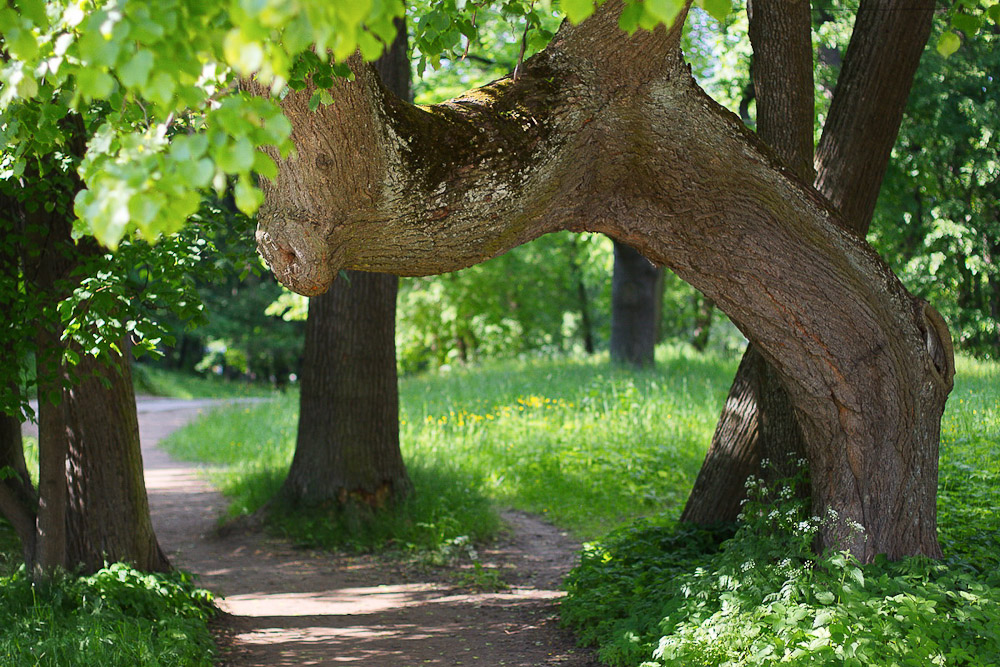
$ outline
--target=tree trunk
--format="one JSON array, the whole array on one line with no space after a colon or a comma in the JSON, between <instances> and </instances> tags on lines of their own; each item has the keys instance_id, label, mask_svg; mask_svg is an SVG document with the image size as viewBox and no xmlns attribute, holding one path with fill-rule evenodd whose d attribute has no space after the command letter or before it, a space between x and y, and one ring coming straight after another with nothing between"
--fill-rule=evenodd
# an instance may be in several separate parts
<instances>
[{"instance_id":1,"label":"tree trunk","mask_svg":"<svg viewBox=\"0 0 1000 667\"><path fill-rule=\"evenodd\" d=\"M163 570L169 567L153 536L144 484L133 389L127 362L119 356L109 361L82 354L76 367L68 368L62 357L66 346L55 304L70 293L74 283L73 272L99 249L85 242L73 243L69 222L28 203L13 205L26 238L20 257L27 288L38 295L40 317L34 322L38 397L39 480L36 505L30 508L23 523L31 527L33 551L25 557L36 578L45 577L58 568L87 573L102 567L105 561L126 561L143 570Z\"/></svg>"},{"instance_id":2,"label":"tree trunk","mask_svg":"<svg viewBox=\"0 0 1000 667\"><path fill-rule=\"evenodd\" d=\"M702 352L707 348L710 338L713 315L715 305L711 300L707 299L700 295L695 295L693 298L696 310L695 317L694 326L690 343L696 351Z\"/></svg>"},{"instance_id":3,"label":"tree trunk","mask_svg":"<svg viewBox=\"0 0 1000 667\"><path fill-rule=\"evenodd\" d=\"M673 28L624 35L617 24L621 3L610 0L579 26L563 25L549 47L524 63L517 81L507 78L430 109L409 105L389 95L369 68L354 60L355 81L336 81L335 104L309 112L310 90L291 93L280 101L292 125L298 156L281 162L276 180L264 184L267 199L259 214L258 243L279 279L306 295L326 289L341 267L418 275L450 271L479 262L548 232L564 229L605 233L666 266L716 302L759 349L787 389L803 432L813 477L814 502L864 526L865 536L857 536L845 521L824 528L823 539L870 561L875 555L937 554L935 490L940 419L954 373L949 334L937 312L910 294L864 241L843 228L824 199L794 176L754 134L697 88L679 51L682 18Z\"/></svg>"},{"instance_id":4,"label":"tree trunk","mask_svg":"<svg viewBox=\"0 0 1000 667\"><path fill-rule=\"evenodd\" d=\"M67 509L67 565L90 574L108 562L126 562L143 571L166 571L170 569L169 561L160 549L152 527L144 481L135 398L128 357L110 353L107 360L84 355L72 370L77 382L63 393L66 419L68 500Z\"/></svg>"},{"instance_id":5,"label":"tree trunk","mask_svg":"<svg viewBox=\"0 0 1000 667\"><path fill-rule=\"evenodd\" d=\"M750 342L741 362L703 464L681 516L681 520L702 524L736 521L745 493L746 478L752 474L771 482L791 472L789 462L806 459L806 448L792 405L780 380L754 345ZM810 6L808 0L781 2L774 0L754 0L748 4L749 33L754 50L753 76L757 108L757 132L799 179L808 184L813 178L813 140L814 112ZM770 461L772 466L761 466L761 461Z\"/></svg>"},{"instance_id":6,"label":"tree trunk","mask_svg":"<svg viewBox=\"0 0 1000 667\"><path fill-rule=\"evenodd\" d=\"M627 364L638 367L649 367L655 363L654 356L661 310L664 271L662 267L657 267L629 246L614 241L614 262L612 285L610 355L612 363Z\"/></svg>"},{"instance_id":7,"label":"tree trunk","mask_svg":"<svg viewBox=\"0 0 1000 667\"><path fill-rule=\"evenodd\" d=\"M817 154L816 187L840 209L841 222L862 236L867 232L880 186L898 130L914 74L929 33L933 4L922 0L898 0L890 6L862 3ZM704 523L735 520L739 505L718 502L715 493L742 500L746 474L755 473L769 479L789 473L792 462L806 454L792 406L773 370L767 369L759 358L741 365L701 471L682 515L682 520ZM812 158L813 113L808 1L786 4L757 0L748 6L755 62L754 70L758 99L758 133L804 181L813 178ZM766 471L724 466L726 460L757 460L767 458L774 466ZM771 414L754 414L766 404ZM726 422L733 420L744 422L742 429ZM743 408L737 413L729 409L730 402ZM751 345L746 354L755 354Z\"/></svg>"},{"instance_id":8,"label":"tree trunk","mask_svg":"<svg viewBox=\"0 0 1000 667\"><path fill-rule=\"evenodd\" d=\"M311 299L307 318L297 441L292 464L280 495L294 504L314 505L357 501L376 508L410 493L412 489L399 448L397 372L395 350L395 313L398 279L393 275L350 272L347 280L336 281L328 292ZM405 25L399 22L396 42L376 64L384 84L402 99L409 99L409 63L407 58ZM465 342L459 338L460 350Z\"/></svg>"},{"instance_id":9,"label":"tree trunk","mask_svg":"<svg viewBox=\"0 0 1000 667\"><path fill-rule=\"evenodd\" d=\"M411 488L399 448L398 403L394 333L396 276L350 272L349 281L339 281L331 292L310 300L301 380L300 417L295 455L280 495L294 504L313 505L356 503L379 507L409 493Z\"/></svg>"},{"instance_id":10,"label":"tree trunk","mask_svg":"<svg viewBox=\"0 0 1000 667\"><path fill-rule=\"evenodd\" d=\"M571 254L569 267L572 278L576 285L577 300L581 318L581 334L583 341L585 354L594 355L596 348L594 330L590 306L590 301L579 256L578 237L574 237L570 249Z\"/></svg>"},{"instance_id":11,"label":"tree trunk","mask_svg":"<svg viewBox=\"0 0 1000 667\"><path fill-rule=\"evenodd\" d=\"M26 564L31 564L34 552L35 528L34 512L37 505L37 498L27 470L24 457L20 418L0 412L0 470L5 471L0 474L0 514L10 521L22 544L22 550Z\"/></svg>"}]
</instances>

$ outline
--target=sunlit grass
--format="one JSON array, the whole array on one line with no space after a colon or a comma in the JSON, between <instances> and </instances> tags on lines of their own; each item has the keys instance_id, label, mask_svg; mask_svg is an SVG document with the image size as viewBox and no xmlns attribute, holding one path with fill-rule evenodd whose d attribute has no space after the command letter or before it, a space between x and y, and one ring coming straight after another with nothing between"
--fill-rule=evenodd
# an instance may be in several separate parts
<instances>
[{"instance_id":1,"label":"sunlit grass","mask_svg":"<svg viewBox=\"0 0 1000 667\"><path fill-rule=\"evenodd\" d=\"M938 503L940 539L947 555L960 556L978 563L1000 567L1000 364L959 357L956 364L957 368L956 382L942 421Z\"/></svg>"},{"instance_id":2,"label":"sunlit grass","mask_svg":"<svg viewBox=\"0 0 1000 667\"><path fill-rule=\"evenodd\" d=\"M605 359L512 361L407 378L401 381L401 445L420 503L435 499L421 513L442 514L430 505L457 501L445 491L456 483L464 501L478 507L484 503L536 512L586 538L602 534L612 527L639 516L666 511L678 513L700 465L737 360L695 355L679 349L664 349L655 370L640 372L611 368ZM175 456L207 463L219 488L232 499L232 513L254 513L280 488L294 449L297 401L291 396L266 405L220 409L172 437L166 445ZM460 527L461 517L449 516L453 528L439 532L443 539L476 533L485 516L478 510L467 515L472 524Z\"/></svg>"}]
</instances>

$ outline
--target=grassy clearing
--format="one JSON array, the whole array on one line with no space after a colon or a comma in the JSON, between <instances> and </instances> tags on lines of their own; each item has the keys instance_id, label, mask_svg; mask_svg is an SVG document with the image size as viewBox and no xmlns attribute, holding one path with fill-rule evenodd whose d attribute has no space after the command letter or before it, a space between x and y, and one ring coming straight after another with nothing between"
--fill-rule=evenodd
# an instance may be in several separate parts
<instances>
[{"instance_id":1,"label":"grassy clearing","mask_svg":"<svg viewBox=\"0 0 1000 667\"><path fill-rule=\"evenodd\" d=\"M609 368L606 360L538 360L498 364L402 379L401 386L401 438L404 455L417 492L413 502L373 531L381 537L362 540L369 545L384 543L395 529L398 543L435 547L462 536L486 537L498 524L490 504L534 511L588 539L628 520L661 511L678 512L698 470L735 365L735 360L693 355L678 349L665 349L656 370L639 373ZM253 513L276 492L287 470L294 447L297 403L292 396L269 405L221 409L174 434L165 445L174 456L208 463L217 484L232 500L231 513ZM285 525L283 529L306 543L337 543L344 530L322 535L322 521L309 521L304 525Z\"/></svg>"},{"instance_id":2,"label":"grassy clearing","mask_svg":"<svg viewBox=\"0 0 1000 667\"><path fill-rule=\"evenodd\" d=\"M403 446L420 498L430 499L422 519L413 513L388 529L400 531L419 523L430 540L402 539L409 544L442 548L474 533L478 514L463 518L446 512L449 505L462 506L462 498L536 511L587 539L618 529L589 545L581 566L571 575L564 617L586 641L599 645L606 664L622 667L682 665L868 665L1000 665L1000 515L1000 365L960 359L956 387L942 423L938 524L947 559L940 564L920 559L860 566L842 553L814 556L809 547L818 523L792 501L778 507L770 501L735 533L693 530L675 525L676 517L696 474L735 366L735 360L695 356L670 348L662 351L657 369L643 374L611 369L602 359L511 362L404 379L401 385ZM237 512L253 511L278 487L291 457L296 403L290 398L275 405L232 409L189 429L173 442L175 452L212 463ZM285 527L307 541L325 542L319 521ZM462 490L458 500L442 494L454 484Z\"/></svg>"}]
</instances>

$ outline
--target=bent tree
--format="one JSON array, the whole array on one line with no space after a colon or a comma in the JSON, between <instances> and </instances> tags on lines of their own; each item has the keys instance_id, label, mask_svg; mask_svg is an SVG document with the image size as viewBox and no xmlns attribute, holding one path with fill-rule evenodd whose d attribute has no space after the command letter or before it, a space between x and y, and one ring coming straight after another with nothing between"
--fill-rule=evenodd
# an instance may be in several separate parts
<instances>
[{"instance_id":1,"label":"bent tree","mask_svg":"<svg viewBox=\"0 0 1000 667\"><path fill-rule=\"evenodd\" d=\"M757 0L748 6L750 38L754 49L754 84L758 105L757 133L804 182L813 182L835 207L843 223L862 237L866 234L901 121L915 72L930 32L935 3L927 0L892 0L888 2L861 2L813 165L813 62L809 3L803 0L791 3ZM781 475L790 473L804 448L795 414L780 379L754 346L750 344L742 360L702 468L681 517L692 522L734 521L739 511L748 474ZM766 458L774 464L770 470L760 470L760 462Z\"/></svg>"},{"instance_id":2,"label":"bent tree","mask_svg":"<svg viewBox=\"0 0 1000 667\"><path fill-rule=\"evenodd\" d=\"M281 162L275 180L264 184L266 200L259 213L258 243L280 281L307 296L325 291L342 268L419 275L450 271L480 262L546 233L562 229L603 232L671 269L710 298L732 318L773 367L787 389L800 424L811 469L815 508L831 507L866 530L859 536L844 520L824 529L823 541L848 548L865 561L876 555L937 554L935 491L940 418L955 373L948 330L932 306L912 296L864 241L843 226L827 201L783 166L770 149L695 84L679 50L681 19L672 28L624 34L619 27L620 3L608 2L579 26L564 25L549 46L509 77L432 108L415 107L389 94L368 65L350 60L356 80L333 83L333 104L310 112L310 90L290 94L281 100L299 155Z\"/></svg>"}]
</instances>

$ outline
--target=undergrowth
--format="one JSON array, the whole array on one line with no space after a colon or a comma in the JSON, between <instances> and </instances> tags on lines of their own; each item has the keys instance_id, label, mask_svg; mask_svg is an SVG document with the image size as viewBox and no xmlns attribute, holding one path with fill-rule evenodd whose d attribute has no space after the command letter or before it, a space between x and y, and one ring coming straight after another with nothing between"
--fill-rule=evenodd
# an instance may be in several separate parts
<instances>
[{"instance_id":1,"label":"undergrowth","mask_svg":"<svg viewBox=\"0 0 1000 667\"><path fill-rule=\"evenodd\" d=\"M163 574L144 574L122 564L114 564L91 576L80 578L62 574L43 584L33 584L22 568L7 576L0 577L0 664L12 667L42 666L119 667L147 666L210 667L215 646L206 624L214 611L210 593L194 587L188 576L181 573Z\"/></svg>"},{"instance_id":2,"label":"undergrowth","mask_svg":"<svg viewBox=\"0 0 1000 667\"><path fill-rule=\"evenodd\" d=\"M939 562L920 557L861 566L848 552L833 550L816 556L811 546L823 523L840 520L832 512L826 517L809 516L805 502L795 497L793 480L775 492L750 479L747 499L735 535L721 542L724 533L674 525L634 525L614 533L599 544L588 545L577 568L566 578L567 595L561 614L583 642L598 645L601 660L614 667L690 667L786 665L889 666L958 665L983 666L1000 664L1000 574L963 561Z\"/></svg>"}]
</instances>

